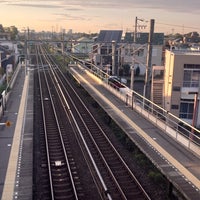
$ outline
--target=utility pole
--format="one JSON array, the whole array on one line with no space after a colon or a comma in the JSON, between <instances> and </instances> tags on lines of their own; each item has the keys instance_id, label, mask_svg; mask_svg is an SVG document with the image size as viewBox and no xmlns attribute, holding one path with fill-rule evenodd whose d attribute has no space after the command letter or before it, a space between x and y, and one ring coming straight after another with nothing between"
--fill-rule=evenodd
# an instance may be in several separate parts
<instances>
[{"instance_id":1,"label":"utility pole","mask_svg":"<svg viewBox=\"0 0 200 200\"><path fill-rule=\"evenodd\" d=\"M146 28L146 25L138 25L138 21L144 22L148 22L143 19L139 19L137 16L135 19L135 25L134 38L134 43L138 42L137 41L137 30L138 26L140 28Z\"/></svg>"},{"instance_id":2,"label":"utility pole","mask_svg":"<svg viewBox=\"0 0 200 200\"><path fill-rule=\"evenodd\" d=\"M2 68L2 63L1 65L2 59L2 55L1 57L2 53L5 53L2 51L0 51L0 68Z\"/></svg>"},{"instance_id":3,"label":"utility pole","mask_svg":"<svg viewBox=\"0 0 200 200\"><path fill-rule=\"evenodd\" d=\"M29 35L29 26L27 29L27 36L25 36L25 77L27 74L27 68L29 64L28 49Z\"/></svg>"},{"instance_id":4,"label":"utility pole","mask_svg":"<svg viewBox=\"0 0 200 200\"><path fill-rule=\"evenodd\" d=\"M30 38L30 30L28 26L27 28L27 40L31 39Z\"/></svg>"},{"instance_id":5,"label":"utility pole","mask_svg":"<svg viewBox=\"0 0 200 200\"><path fill-rule=\"evenodd\" d=\"M144 92L144 96L148 99L150 99L150 82L151 76L152 60L152 46L153 38L154 30L154 26L155 20L153 19L151 19L150 24L150 30L148 42L148 51L147 56L146 73L145 79Z\"/></svg>"},{"instance_id":6,"label":"utility pole","mask_svg":"<svg viewBox=\"0 0 200 200\"><path fill-rule=\"evenodd\" d=\"M113 40L112 43L112 75L115 75L113 76L117 75L117 68L115 63L116 55L116 41Z\"/></svg>"},{"instance_id":7,"label":"utility pole","mask_svg":"<svg viewBox=\"0 0 200 200\"><path fill-rule=\"evenodd\" d=\"M132 64L130 69L131 71L131 76L130 89L133 90L134 90L134 65L135 61L133 58L133 64Z\"/></svg>"},{"instance_id":8,"label":"utility pole","mask_svg":"<svg viewBox=\"0 0 200 200\"><path fill-rule=\"evenodd\" d=\"M136 16L135 21L135 25L134 38L134 43L136 43L137 31L137 22L138 18Z\"/></svg>"}]
</instances>

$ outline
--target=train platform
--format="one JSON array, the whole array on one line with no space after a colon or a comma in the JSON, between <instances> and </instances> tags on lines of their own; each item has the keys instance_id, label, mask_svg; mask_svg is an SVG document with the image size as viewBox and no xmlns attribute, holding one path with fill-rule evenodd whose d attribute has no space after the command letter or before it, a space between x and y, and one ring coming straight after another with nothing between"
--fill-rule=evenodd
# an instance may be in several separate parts
<instances>
[{"instance_id":1,"label":"train platform","mask_svg":"<svg viewBox=\"0 0 200 200\"><path fill-rule=\"evenodd\" d=\"M167 178L171 183L170 188L176 187L184 196L186 199L195 200L200 199L200 157L180 144L171 137L165 133L161 130L128 106L105 87L102 81L82 67L74 66L70 70L73 75L78 81L88 92L103 108L115 121L129 137L140 149L157 167Z\"/></svg>"},{"instance_id":2,"label":"train platform","mask_svg":"<svg viewBox=\"0 0 200 200\"><path fill-rule=\"evenodd\" d=\"M32 199L32 155L33 147L32 149L33 131L33 83L32 85L33 80L32 73L24 68L21 65L14 84L9 93L9 97L7 99L6 108L0 122L3 123L8 120L12 123L10 127L2 126L0 128L0 199L4 200L19 199Z\"/></svg>"}]
</instances>

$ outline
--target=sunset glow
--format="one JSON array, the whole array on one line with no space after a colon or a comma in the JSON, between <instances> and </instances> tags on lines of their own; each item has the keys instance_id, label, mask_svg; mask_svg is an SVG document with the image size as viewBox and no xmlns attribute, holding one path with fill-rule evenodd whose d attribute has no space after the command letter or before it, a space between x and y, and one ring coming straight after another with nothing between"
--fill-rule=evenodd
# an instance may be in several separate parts
<instances>
[{"instance_id":1,"label":"sunset glow","mask_svg":"<svg viewBox=\"0 0 200 200\"><path fill-rule=\"evenodd\" d=\"M198 19L200 12L200 1L198 0L186 1L188 0L177 1L167 0L169 1L153 0L148 1L142 0L123 0L125 1L116 0L70 0L1 0L0 5L0 14L1 24L4 26L10 26L14 25L20 29L27 27L36 31L59 31L63 29L67 30L71 29L75 32L99 32L99 30L105 29L129 31L134 31L135 16L145 20L141 24L141 31L149 31L149 23L150 19L155 19L155 31L169 33L173 32L186 33L190 31L199 31L200 23Z\"/></svg>"}]
</instances>

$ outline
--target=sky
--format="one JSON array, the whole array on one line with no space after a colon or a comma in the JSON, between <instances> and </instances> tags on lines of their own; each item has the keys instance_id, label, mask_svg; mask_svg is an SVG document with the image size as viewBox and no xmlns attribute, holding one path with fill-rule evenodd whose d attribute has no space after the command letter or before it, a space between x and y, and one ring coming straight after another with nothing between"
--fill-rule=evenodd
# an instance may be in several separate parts
<instances>
[{"instance_id":1,"label":"sky","mask_svg":"<svg viewBox=\"0 0 200 200\"><path fill-rule=\"evenodd\" d=\"M19 31L29 28L30 30L41 31L50 31L59 32L64 29L67 31L71 29L75 32L95 33L99 33L100 30L123 30L123 32L130 31L134 32L135 20L136 16L138 19L138 31L143 32L149 32L151 18L155 20L154 32L163 32L167 34L174 33L187 33L193 31L200 33L200 0L130 0L0 0L0 23L3 27L16 26Z\"/></svg>"}]
</instances>

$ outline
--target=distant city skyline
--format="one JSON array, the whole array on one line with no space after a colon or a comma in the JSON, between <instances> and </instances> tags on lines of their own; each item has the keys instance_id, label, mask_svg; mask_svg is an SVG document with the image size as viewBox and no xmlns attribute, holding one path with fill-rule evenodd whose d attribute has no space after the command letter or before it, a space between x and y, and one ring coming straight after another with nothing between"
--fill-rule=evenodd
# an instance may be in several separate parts
<instances>
[{"instance_id":1,"label":"distant city skyline","mask_svg":"<svg viewBox=\"0 0 200 200\"><path fill-rule=\"evenodd\" d=\"M64 28L67 32L70 28L74 32L97 33L101 30L120 30L132 32L134 31L135 21L136 16L144 21L139 21L139 25L141 25L138 31L145 32L149 32L149 24L151 19L155 19L155 32L174 33L187 33L193 31L200 32L200 22L198 19L200 15L200 0L178 0L174 1L170 0L166 1L158 0L123 0L125 1L117 0L39 0L0 0L0 24L6 27L14 25L21 31L29 27L30 30L41 31L50 31L59 32Z\"/></svg>"}]
</instances>

